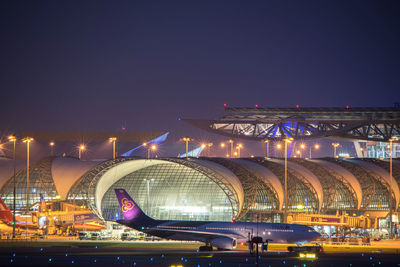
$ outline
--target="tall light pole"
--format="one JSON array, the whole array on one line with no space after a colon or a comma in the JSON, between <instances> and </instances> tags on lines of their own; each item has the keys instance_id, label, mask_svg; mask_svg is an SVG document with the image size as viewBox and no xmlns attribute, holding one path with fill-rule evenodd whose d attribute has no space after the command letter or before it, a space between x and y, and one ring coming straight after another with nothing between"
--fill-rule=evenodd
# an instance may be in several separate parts
<instances>
[{"instance_id":1,"label":"tall light pole","mask_svg":"<svg viewBox=\"0 0 400 267\"><path fill-rule=\"evenodd\" d=\"M186 136L187 137L183 137L182 140L185 141L186 145L186 158L188 158L188 144L190 140L191 142L191 139L190 138Z\"/></svg>"},{"instance_id":2,"label":"tall light pole","mask_svg":"<svg viewBox=\"0 0 400 267\"><path fill-rule=\"evenodd\" d=\"M50 148L50 155L53 156L54 156L54 150L55 142L51 141L49 144Z\"/></svg>"},{"instance_id":3,"label":"tall light pole","mask_svg":"<svg viewBox=\"0 0 400 267\"><path fill-rule=\"evenodd\" d=\"M147 194L146 205L147 215L150 216L149 206L150 192L149 188L150 186L150 181L153 182L154 182L154 181L153 177L152 179L143 179L146 181L147 189Z\"/></svg>"},{"instance_id":4,"label":"tall light pole","mask_svg":"<svg viewBox=\"0 0 400 267\"><path fill-rule=\"evenodd\" d=\"M155 144L152 144L152 145L148 147L147 152L147 159L151 158L150 157L151 151L154 151L152 152L156 151L157 147ZM142 144L146 147L148 145L146 144Z\"/></svg>"},{"instance_id":5,"label":"tall light pole","mask_svg":"<svg viewBox=\"0 0 400 267\"><path fill-rule=\"evenodd\" d=\"M86 149L86 146L82 144L78 147L78 154L79 160L81 160L83 151Z\"/></svg>"},{"instance_id":6,"label":"tall light pole","mask_svg":"<svg viewBox=\"0 0 400 267\"><path fill-rule=\"evenodd\" d=\"M7 137L10 142L13 142L13 159L14 163L12 164L14 165L13 168L14 175L13 176L13 236L12 236L14 240L15 236L15 232L16 214L16 142L17 138L16 137L11 135L11 136Z\"/></svg>"},{"instance_id":7,"label":"tall light pole","mask_svg":"<svg viewBox=\"0 0 400 267\"><path fill-rule=\"evenodd\" d=\"M231 139L227 141L230 143L231 152L230 150L230 156L232 159L234 155L233 152L233 147L234 141L235 140Z\"/></svg>"},{"instance_id":8,"label":"tall light pole","mask_svg":"<svg viewBox=\"0 0 400 267\"><path fill-rule=\"evenodd\" d=\"M110 136L109 141L112 142L113 146L112 154L113 156L113 160L115 160L116 156L115 144L117 139L116 137L111 137Z\"/></svg>"},{"instance_id":9,"label":"tall light pole","mask_svg":"<svg viewBox=\"0 0 400 267\"><path fill-rule=\"evenodd\" d=\"M284 141L285 145L284 154L285 158L284 171L284 203L285 207L284 212L284 223L287 223L287 178L288 180L287 173L287 149L288 151L287 145L294 139L292 138L285 138Z\"/></svg>"},{"instance_id":10,"label":"tall light pole","mask_svg":"<svg viewBox=\"0 0 400 267\"><path fill-rule=\"evenodd\" d=\"M243 146L243 145L239 143L239 145L238 143L236 147L238 151L238 158L242 157L240 155L240 151Z\"/></svg>"},{"instance_id":11,"label":"tall light pole","mask_svg":"<svg viewBox=\"0 0 400 267\"><path fill-rule=\"evenodd\" d=\"M393 191L392 186L393 172L392 168L393 164L392 161L393 141L397 141L399 139L391 138L389 139L390 147L390 187L389 198L390 196L389 203L390 208L389 217L389 229L390 229L389 233L389 237L392 238L393 238L393 219L392 221L393 207L392 193Z\"/></svg>"},{"instance_id":12,"label":"tall light pole","mask_svg":"<svg viewBox=\"0 0 400 267\"><path fill-rule=\"evenodd\" d=\"M221 141L220 146L223 150L224 149L226 145L224 144L226 143L222 142ZM229 151L227 146L226 154L226 158L229 158Z\"/></svg>"},{"instance_id":13,"label":"tall light pole","mask_svg":"<svg viewBox=\"0 0 400 267\"><path fill-rule=\"evenodd\" d=\"M332 145L334 148L334 158L337 158L336 150L337 148L340 144L338 143L332 143Z\"/></svg>"},{"instance_id":14,"label":"tall light pole","mask_svg":"<svg viewBox=\"0 0 400 267\"><path fill-rule=\"evenodd\" d=\"M29 152L30 144L33 140L33 138L29 137L27 137L22 140L22 141L27 144L27 164L26 177L27 181L26 192L26 210L27 216L29 213L29 190L30 192L29 183Z\"/></svg>"},{"instance_id":15,"label":"tall light pole","mask_svg":"<svg viewBox=\"0 0 400 267\"><path fill-rule=\"evenodd\" d=\"M266 157L269 158L269 140L265 140L264 142L266 145Z\"/></svg>"},{"instance_id":16,"label":"tall light pole","mask_svg":"<svg viewBox=\"0 0 400 267\"><path fill-rule=\"evenodd\" d=\"M301 149L300 150L300 158L302 158L302 154L303 155L301 150L303 150L307 147L305 145L303 142L300 146Z\"/></svg>"},{"instance_id":17,"label":"tall light pole","mask_svg":"<svg viewBox=\"0 0 400 267\"><path fill-rule=\"evenodd\" d=\"M317 150L321 147L320 146L319 144L315 144L314 146L315 150ZM310 160L312 157L312 147L310 146L309 150L310 148Z\"/></svg>"}]
</instances>

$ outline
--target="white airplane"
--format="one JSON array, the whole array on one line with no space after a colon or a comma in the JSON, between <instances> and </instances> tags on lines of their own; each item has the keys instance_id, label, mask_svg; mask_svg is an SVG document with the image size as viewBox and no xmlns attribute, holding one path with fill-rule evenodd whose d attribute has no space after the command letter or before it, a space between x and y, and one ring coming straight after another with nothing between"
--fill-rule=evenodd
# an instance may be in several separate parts
<instances>
[{"instance_id":1,"label":"white airplane","mask_svg":"<svg viewBox=\"0 0 400 267\"><path fill-rule=\"evenodd\" d=\"M207 244L199 248L200 251L211 251L213 246L220 250L231 250L236 248L237 243L243 242L248 243L255 237L261 241L276 243L289 243L301 245L320 237L320 234L310 227L304 225L275 223L233 222L189 221L155 220L146 215L133 200L124 189L115 189L115 191L124 219L116 222L153 236L157 236L166 239L176 240L197 241Z\"/></svg>"}]
</instances>

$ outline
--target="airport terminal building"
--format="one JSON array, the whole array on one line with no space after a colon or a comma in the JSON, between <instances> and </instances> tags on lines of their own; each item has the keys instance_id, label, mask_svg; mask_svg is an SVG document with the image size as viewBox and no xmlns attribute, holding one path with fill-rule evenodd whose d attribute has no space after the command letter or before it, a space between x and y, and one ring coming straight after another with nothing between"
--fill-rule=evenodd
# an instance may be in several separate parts
<instances>
[{"instance_id":1,"label":"airport terminal building","mask_svg":"<svg viewBox=\"0 0 400 267\"><path fill-rule=\"evenodd\" d=\"M231 221L232 220L281 222L284 208L284 160L279 158L239 158L235 159L221 158L168 158L146 159L135 157L119 157L114 160L92 161L83 161L73 157L46 157L31 164L29 171L29 205L33 210L35 203L39 202L41 193L45 201L66 201L87 207L103 221L112 221L122 218L117 200L114 193L114 188L124 188L147 214L157 219ZM305 159L289 158L288 163L288 212L294 216L301 214L322 214L331 215L340 211L363 216L386 218L390 207L390 197L392 197L395 215L399 208L400 192L399 188L400 176L400 160L393 159L393 180L389 177L389 161L373 159L343 159L339 158ZM12 210L14 181L12 177L13 160L4 158L0 161L1 167L0 196ZM26 210L26 168L19 168L16 177L16 210Z\"/></svg>"}]
</instances>

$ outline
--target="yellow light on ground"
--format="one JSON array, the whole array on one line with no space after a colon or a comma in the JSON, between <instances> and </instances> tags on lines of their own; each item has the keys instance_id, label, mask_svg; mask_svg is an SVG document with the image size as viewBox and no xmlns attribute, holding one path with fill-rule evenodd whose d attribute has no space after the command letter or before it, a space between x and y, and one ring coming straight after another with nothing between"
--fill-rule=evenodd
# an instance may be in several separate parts
<instances>
[{"instance_id":1,"label":"yellow light on ground","mask_svg":"<svg viewBox=\"0 0 400 267\"><path fill-rule=\"evenodd\" d=\"M314 253L300 253L299 256L299 258L305 259L309 259L312 260L316 258L316 254Z\"/></svg>"}]
</instances>

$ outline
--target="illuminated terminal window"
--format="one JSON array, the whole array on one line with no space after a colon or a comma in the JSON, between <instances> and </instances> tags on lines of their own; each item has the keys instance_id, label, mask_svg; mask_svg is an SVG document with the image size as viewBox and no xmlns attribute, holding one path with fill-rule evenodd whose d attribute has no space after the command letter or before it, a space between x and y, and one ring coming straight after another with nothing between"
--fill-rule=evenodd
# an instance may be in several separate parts
<instances>
[{"instance_id":1,"label":"illuminated terminal window","mask_svg":"<svg viewBox=\"0 0 400 267\"><path fill-rule=\"evenodd\" d=\"M158 164L138 170L127 175L111 186L102 199L102 211L103 217L107 220L114 220L123 219L114 191L115 188L124 188L131 195L134 200L142 209L147 214L153 218L165 220L196 220L227 221L232 220L232 209L231 204L224 192L216 184L203 174L193 169L177 164Z\"/></svg>"}]
</instances>

